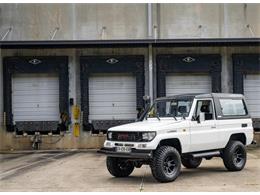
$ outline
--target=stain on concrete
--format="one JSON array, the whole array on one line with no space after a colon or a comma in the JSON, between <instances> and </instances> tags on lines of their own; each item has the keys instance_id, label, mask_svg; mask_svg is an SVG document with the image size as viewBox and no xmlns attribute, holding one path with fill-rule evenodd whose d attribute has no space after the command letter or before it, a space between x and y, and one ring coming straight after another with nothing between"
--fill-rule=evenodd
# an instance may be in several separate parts
<instances>
[{"instance_id":1,"label":"stain on concrete","mask_svg":"<svg viewBox=\"0 0 260 195\"><path fill-rule=\"evenodd\" d=\"M44 154L37 157L36 158L28 159L24 164L8 169L0 174L0 180L4 180L9 179L13 177L16 177L30 170L31 171L36 169L41 166L45 166L48 164L56 161L62 159L72 156L76 154L76 152L64 152L66 153L50 154ZM24 153L23 155L16 155L18 156L17 158L21 157L22 156L24 157Z\"/></svg>"}]
</instances>

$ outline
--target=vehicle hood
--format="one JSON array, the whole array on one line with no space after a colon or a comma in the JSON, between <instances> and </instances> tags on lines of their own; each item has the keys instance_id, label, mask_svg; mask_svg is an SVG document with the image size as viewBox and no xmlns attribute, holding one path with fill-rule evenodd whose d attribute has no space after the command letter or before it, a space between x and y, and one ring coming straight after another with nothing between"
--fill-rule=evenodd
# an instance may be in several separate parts
<instances>
[{"instance_id":1,"label":"vehicle hood","mask_svg":"<svg viewBox=\"0 0 260 195\"><path fill-rule=\"evenodd\" d=\"M155 131L167 128L169 126L171 126L171 128L173 124L177 124L176 125L181 123L185 121L181 120L176 121L172 120L160 120L160 121L156 119L157 120L145 120L140 122L136 122L123 125L113 127L108 130L109 131Z\"/></svg>"}]
</instances>

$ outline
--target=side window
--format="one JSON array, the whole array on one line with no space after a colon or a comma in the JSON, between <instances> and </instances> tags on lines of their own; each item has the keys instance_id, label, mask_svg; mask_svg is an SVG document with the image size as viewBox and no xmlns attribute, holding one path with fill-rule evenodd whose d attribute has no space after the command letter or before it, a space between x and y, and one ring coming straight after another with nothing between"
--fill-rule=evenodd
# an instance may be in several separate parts
<instances>
[{"instance_id":1,"label":"side window","mask_svg":"<svg viewBox=\"0 0 260 195\"><path fill-rule=\"evenodd\" d=\"M203 112L205 113L205 120L212 120L214 119L214 115L212 101L210 100L200 100L198 101L197 102L196 110L195 112L195 116L193 116L197 119L202 111Z\"/></svg>"},{"instance_id":2,"label":"side window","mask_svg":"<svg viewBox=\"0 0 260 195\"><path fill-rule=\"evenodd\" d=\"M220 104L223 116L242 116L247 115L247 111L245 107L245 105L242 99L220 99Z\"/></svg>"}]
</instances>

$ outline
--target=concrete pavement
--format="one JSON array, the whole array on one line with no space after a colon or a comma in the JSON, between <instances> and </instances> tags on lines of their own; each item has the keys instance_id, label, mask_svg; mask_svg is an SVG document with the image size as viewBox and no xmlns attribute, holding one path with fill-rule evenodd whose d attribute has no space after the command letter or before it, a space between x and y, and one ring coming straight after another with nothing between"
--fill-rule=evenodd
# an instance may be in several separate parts
<instances>
[{"instance_id":1,"label":"concrete pavement","mask_svg":"<svg viewBox=\"0 0 260 195\"><path fill-rule=\"evenodd\" d=\"M260 191L260 147L253 147L248 149L248 159L247 164L244 170L240 172L227 172L224 166L221 158L214 158L208 161L204 160L199 168L194 170L190 170L183 168L181 174L174 183L158 183L152 176L149 166L144 166L139 169L135 169L129 178L115 178L110 175L106 169L105 160L105 156L97 154L95 150L46 151L36 152L33 151L1 154L0 171L0 191Z\"/></svg>"}]
</instances>

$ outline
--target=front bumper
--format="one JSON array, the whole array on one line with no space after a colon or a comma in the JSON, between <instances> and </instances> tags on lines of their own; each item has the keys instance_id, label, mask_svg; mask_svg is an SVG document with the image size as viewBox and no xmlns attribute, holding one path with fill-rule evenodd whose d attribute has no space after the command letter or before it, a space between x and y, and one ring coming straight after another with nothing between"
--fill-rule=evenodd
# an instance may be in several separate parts
<instances>
[{"instance_id":1,"label":"front bumper","mask_svg":"<svg viewBox=\"0 0 260 195\"><path fill-rule=\"evenodd\" d=\"M115 148L102 148L98 151L96 152L100 153L105 154L105 155L113 157L129 158L136 159L151 159L152 157L152 151L150 150L143 150L131 149L133 150L129 153L120 153L115 151Z\"/></svg>"}]
</instances>

